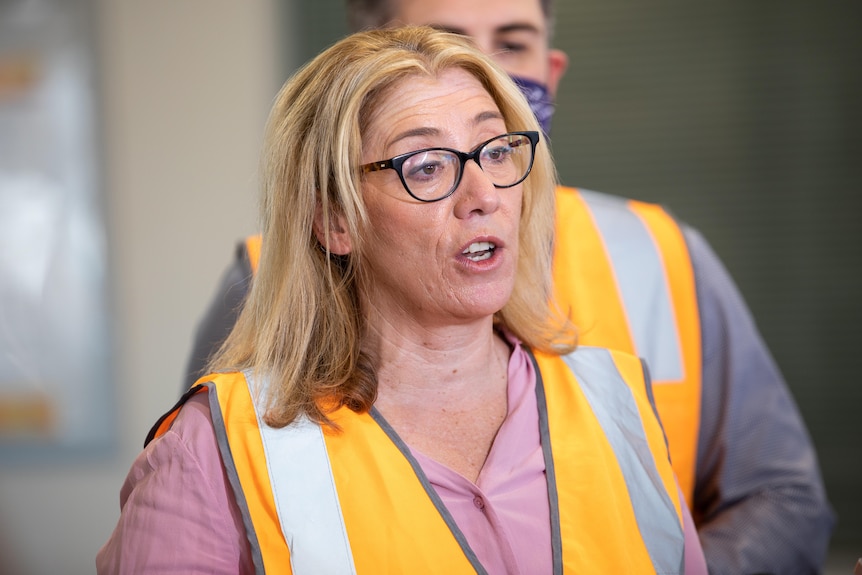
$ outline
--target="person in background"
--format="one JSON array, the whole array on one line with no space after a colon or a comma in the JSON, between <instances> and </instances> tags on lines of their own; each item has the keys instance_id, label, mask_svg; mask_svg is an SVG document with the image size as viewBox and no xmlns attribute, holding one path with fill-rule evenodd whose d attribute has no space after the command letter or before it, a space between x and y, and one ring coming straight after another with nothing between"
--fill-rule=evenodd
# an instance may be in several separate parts
<instances>
[{"instance_id":1,"label":"person in background","mask_svg":"<svg viewBox=\"0 0 862 575\"><path fill-rule=\"evenodd\" d=\"M747 573L816 574L824 562L834 519L823 485L813 445L793 399L733 281L704 238L695 229L676 221L659 206L592 191L561 187L557 191L557 232L554 261L555 298L580 331L580 342L623 350L643 357L650 367L656 403L669 443L673 465L696 522L711 573L734 575ZM521 86L543 128L548 134L557 86L567 67L567 55L550 47L553 18L551 0L347 0L347 12L353 30L423 23L471 37L480 49L494 58ZM189 363L186 390L202 373L207 360L230 331L250 285L260 250L259 235L243 241L198 329Z\"/></svg>"},{"instance_id":2,"label":"person in background","mask_svg":"<svg viewBox=\"0 0 862 575\"><path fill-rule=\"evenodd\" d=\"M123 485L121 520L97 558L100 573L191 572L222 573L608 573L707 574L697 535L672 470L661 426L650 403L648 377L639 357L601 348L576 348L576 328L552 306L551 249L554 239L555 169L528 103L506 73L463 37L423 26L363 32L336 43L296 74L280 92L269 119L263 154L262 249L258 274L233 331L210 366L214 371L159 423Z\"/></svg>"}]
</instances>

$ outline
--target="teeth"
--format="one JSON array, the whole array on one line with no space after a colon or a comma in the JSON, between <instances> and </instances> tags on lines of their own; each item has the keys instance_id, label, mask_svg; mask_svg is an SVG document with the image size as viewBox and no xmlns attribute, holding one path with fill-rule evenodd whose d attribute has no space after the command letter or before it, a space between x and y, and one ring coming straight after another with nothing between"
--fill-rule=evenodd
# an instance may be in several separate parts
<instances>
[{"instance_id":1,"label":"teeth","mask_svg":"<svg viewBox=\"0 0 862 575\"><path fill-rule=\"evenodd\" d=\"M466 256L473 261L481 261L490 258L496 245L491 242L476 242L472 244L462 252Z\"/></svg>"},{"instance_id":2,"label":"teeth","mask_svg":"<svg viewBox=\"0 0 862 575\"><path fill-rule=\"evenodd\" d=\"M467 255L468 254L487 251L495 249L495 244L488 242L475 242L463 251L463 254Z\"/></svg>"}]
</instances>

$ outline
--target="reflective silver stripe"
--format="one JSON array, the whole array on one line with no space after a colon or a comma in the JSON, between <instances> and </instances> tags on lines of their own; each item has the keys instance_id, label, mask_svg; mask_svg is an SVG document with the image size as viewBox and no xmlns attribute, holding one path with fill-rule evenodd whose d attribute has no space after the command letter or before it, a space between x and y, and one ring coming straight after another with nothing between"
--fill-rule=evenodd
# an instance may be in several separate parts
<instances>
[{"instance_id":1,"label":"reflective silver stripe","mask_svg":"<svg viewBox=\"0 0 862 575\"><path fill-rule=\"evenodd\" d=\"M576 351L563 358L576 377L603 431L612 447L625 479L639 529L657 573L682 573L684 568L683 545L673 543L683 541L684 537L678 516L657 468L643 428L637 406L631 390L617 370L608 368L614 365L610 352L601 348L579 347Z\"/></svg>"},{"instance_id":2,"label":"reflective silver stripe","mask_svg":"<svg viewBox=\"0 0 862 575\"><path fill-rule=\"evenodd\" d=\"M617 281L635 347L636 354L646 360L655 383L681 382L684 375L679 337L677 333L675 317L662 259L652 236L642 220L627 207L623 199L587 191L580 191L589 208L606 246Z\"/></svg>"},{"instance_id":3,"label":"reflective silver stripe","mask_svg":"<svg viewBox=\"0 0 862 575\"><path fill-rule=\"evenodd\" d=\"M293 575L356 574L355 567L321 427L304 417L281 429L271 428L262 421L260 406L255 407L262 439L270 481L282 530L290 550ZM254 389L250 373L245 373L250 389Z\"/></svg>"}]
</instances>

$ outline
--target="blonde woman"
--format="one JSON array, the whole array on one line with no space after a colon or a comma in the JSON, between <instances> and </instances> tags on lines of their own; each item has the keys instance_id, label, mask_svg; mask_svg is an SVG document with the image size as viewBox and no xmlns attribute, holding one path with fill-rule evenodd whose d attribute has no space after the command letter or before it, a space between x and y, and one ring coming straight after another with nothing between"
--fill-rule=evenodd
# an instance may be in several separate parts
<instances>
[{"instance_id":1,"label":"blonde woman","mask_svg":"<svg viewBox=\"0 0 862 575\"><path fill-rule=\"evenodd\" d=\"M122 511L117 528L96 559L101 572L384 573L683 573L705 573L702 554L669 463L663 433L653 412L643 365L636 357L597 348L577 348L574 326L550 311L555 171L529 104L505 74L463 38L422 27L362 33L346 38L316 58L285 85L270 116L263 161L262 250L259 271L235 328L210 366L212 371L154 428L121 493Z\"/></svg>"}]
</instances>

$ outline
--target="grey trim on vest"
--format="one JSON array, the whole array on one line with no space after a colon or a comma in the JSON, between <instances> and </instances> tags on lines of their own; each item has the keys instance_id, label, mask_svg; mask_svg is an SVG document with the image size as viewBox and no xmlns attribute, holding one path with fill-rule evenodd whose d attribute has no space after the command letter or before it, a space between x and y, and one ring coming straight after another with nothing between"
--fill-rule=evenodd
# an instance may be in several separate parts
<instances>
[{"instance_id":1,"label":"grey trim on vest","mask_svg":"<svg viewBox=\"0 0 862 575\"><path fill-rule=\"evenodd\" d=\"M217 396L217 388L212 381L203 384L208 388L208 396L212 422L214 426L216 437L226 474L232 488L235 500L241 512L243 523L250 546L252 559L256 574L261 575L265 573L261 549L254 529L245 495L242 489L228 440L225 424Z\"/></svg>"},{"instance_id":2,"label":"grey trim on vest","mask_svg":"<svg viewBox=\"0 0 862 575\"><path fill-rule=\"evenodd\" d=\"M668 450L668 454L670 458L668 439L656 405L649 367L645 360L641 358L640 361L644 376L645 389L652 411L662 430L665 446Z\"/></svg>"},{"instance_id":3,"label":"grey trim on vest","mask_svg":"<svg viewBox=\"0 0 862 575\"><path fill-rule=\"evenodd\" d=\"M386 434L410 464L424 489L451 531L478 575L488 575L463 533L457 525L451 514L421 468L418 462L413 456L410 449L397 433L379 412L376 408L372 407L369 413L374 420Z\"/></svg>"},{"instance_id":4,"label":"grey trim on vest","mask_svg":"<svg viewBox=\"0 0 862 575\"><path fill-rule=\"evenodd\" d=\"M546 468L546 477L550 509L551 537L553 575L562 575L562 541L560 524L559 503L554 462L553 458L548 419L547 403L541 371L531 350L524 346L532 363L536 377L536 392L539 422L540 441Z\"/></svg>"},{"instance_id":5,"label":"grey trim on vest","mask_svg":"<svg viewBox=\"0 0 862 575\"><path fill-rule=\"evenodd\" d=\"M609 374L605 366L614 365L609 351L601 348L579 347L576 351L562 358L574 373L587 400L613 450L622 471L629 493L639 530L657 573L684 573L684 560L683 546L668 545L675 541L684 542L684 535L682 525L656 466L632 392L620 374Z\"/></svg>"},{"instance_id":6,"label":"grey trim on vest","mask_svg":"<svg viewBox=\"0 0 862 575\"><path fill-rule=\"evenodd\" d=\"M637 355L645 358L651 367L657 384L679 382L684 378L684 367L670 290L664 270L665 266L661 255L651 233L638 215L628 208L624 199L582 190L581 195L589 207L608 252L609 259L615 275Z\"/></svg>"}]
</instances>

